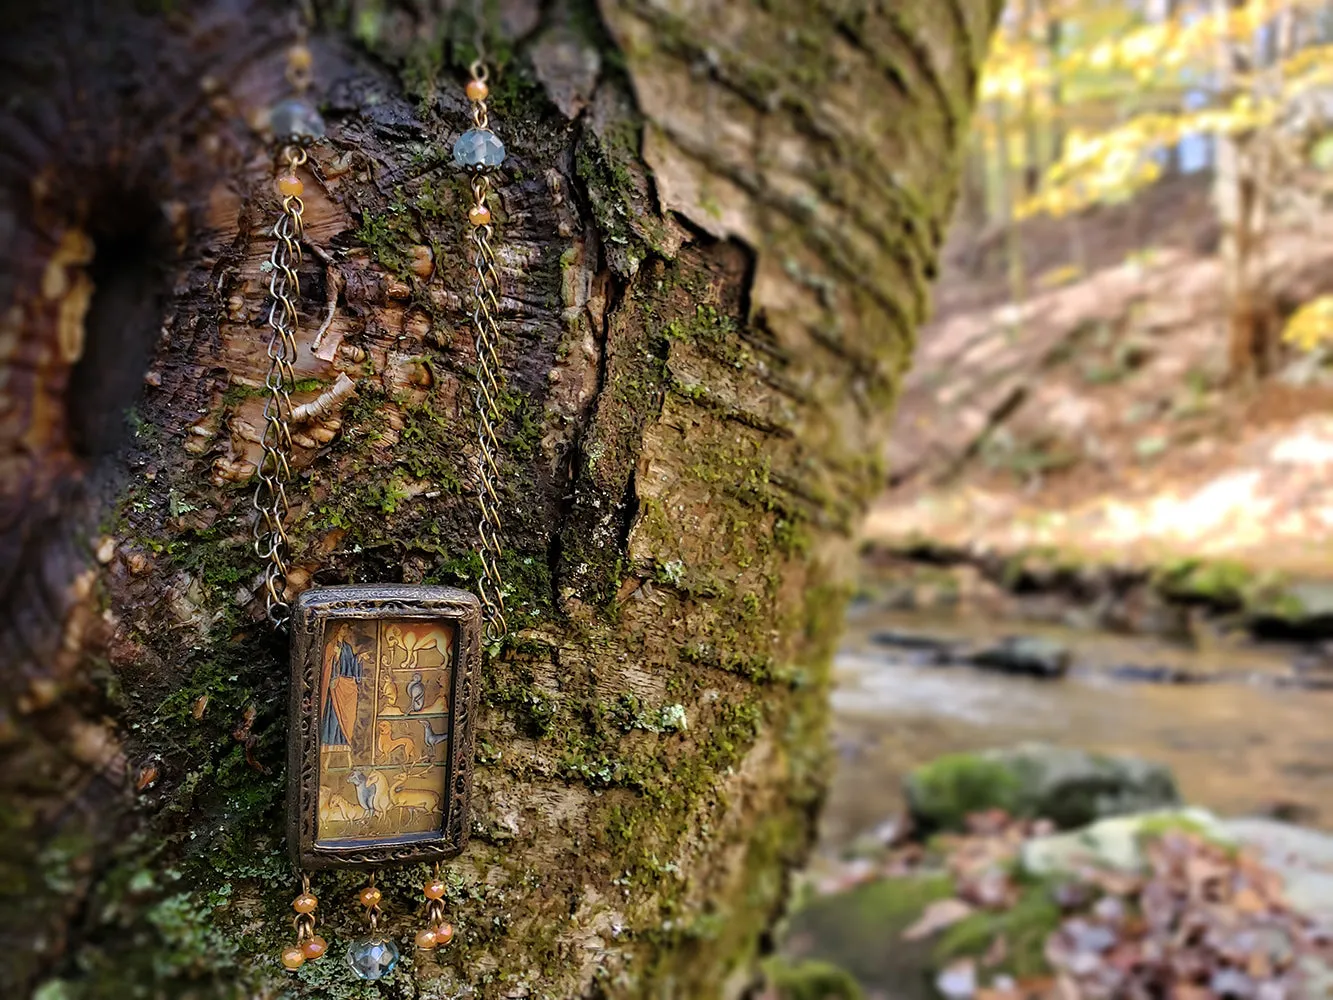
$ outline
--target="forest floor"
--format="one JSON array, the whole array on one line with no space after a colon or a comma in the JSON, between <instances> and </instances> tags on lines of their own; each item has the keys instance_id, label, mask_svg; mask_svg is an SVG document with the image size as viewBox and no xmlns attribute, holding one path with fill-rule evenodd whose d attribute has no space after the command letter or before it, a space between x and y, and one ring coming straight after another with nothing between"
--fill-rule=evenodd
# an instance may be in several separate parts
<instances>
[{"instance_id":1,"label":"forest floor","mask_svg":"<svg viewBox=\"0 0 1333 1000\"><path fill-rule=\"evenodd\" d=\"M1315 358L1286 348L1276 373L1251 385L1226 382L1227 340L1222 278L1204 188L1184 178L1148 194L1142 203L1063 223L1047 221L1024 236L1032 281L1024 302L1013 304L1000 264L987 267L985 244L955 234L937 291L937 316L921 333L913 368L906 377L889 449L891 486L867 522L868 539L892 549L917 545L990 554L1040 549L1072 553L1091 562L1150 566L1182 557L1235 560L1259 570L1333 578L1333 377ZM1280 227L1270 240L1265 267L1284 312L1333 287L1333 244L1326 239L1332 216Z\"/></svg>"}]
</instances>

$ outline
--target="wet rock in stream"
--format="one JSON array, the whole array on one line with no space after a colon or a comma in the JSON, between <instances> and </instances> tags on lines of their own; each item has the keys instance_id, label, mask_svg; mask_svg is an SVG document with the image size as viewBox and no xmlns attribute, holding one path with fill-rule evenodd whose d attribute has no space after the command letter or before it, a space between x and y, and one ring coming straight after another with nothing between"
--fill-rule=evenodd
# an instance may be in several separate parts
<instances>
[{"instance_id":1,"label":"wet rock in stream","mask_svg":"<svg viewBox=\"0 0 1333 1000\"><path fill-rule=\"evenodd\" d=\"M896 630L880 629L871 634L870 639L874 644L892 649L901 661L910 665L927 666L936 665L941 666L959 663L965 654L965 646L934 635Z\"/></svg>"},{"instance_id":2,"label":"wet rock in stream","mask_svg":"<svg viewBox=\"0 0 1333 1000\"><path fill-rule=\"evenodd\" d=\"M971 654L967 657L967 662L973 665L1009 673L1050 679L1062 677L1067 673L1072 661L1072 653L1067 646L1056 640L1035 636L1011 636L1004 638L998 643Z\"/></svg>"},{"instance_id":3,"label":"wet rock in stream","mask_svg":"<svg viewBox=\"0 0 1333 1000\"><path fill-rule=\"evenodd\" d=\"M968 815L998 808L1016 818L1046 818L1065 829L1084 825L1100 818L1178 806L1181 800L1171 771L1164 766L1131 756L1093 754L1076 748L1031 743L1005 749L946 755L911 772L903 782L909 811L917 831L962 830Z\"/></svg>"}]
</instances>

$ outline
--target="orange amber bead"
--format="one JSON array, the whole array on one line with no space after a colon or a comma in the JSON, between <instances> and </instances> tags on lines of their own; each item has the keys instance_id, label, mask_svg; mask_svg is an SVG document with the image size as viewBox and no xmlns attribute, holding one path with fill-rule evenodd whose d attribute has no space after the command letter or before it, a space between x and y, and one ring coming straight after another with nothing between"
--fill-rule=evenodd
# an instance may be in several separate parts
<instances>
[{"instance_id":1,"label":"orange amber bead","mask_svg":"<svg viewBox=\"0 0 1333 1000\"><path fill-rule=\"evenodd\" d=\"M292 905L294 910L299 913L309 913L314 911L317 906L317 899L313 894L307 893L302 893L294 899Z\"/></svg>"},{"instance_id":2,"label":"orange amber bead","mask_svg":"<svg viewBox=\"0 0 1333 1000\"><path fill-rule=\"evenodd\" d=\"M428 928L417 932L415 936L415 943L417 948L423 950L429 950L435 948L437 944L437 936L435 930Z\"/></svg>"},{"instance_id":3,"label":"orange amber bead","mask_svg":"<svg viewBox=\"0 0 1333 1000\"><path fill-rule=\"evenodd\" d=\"M327 943L325 939L320 936L316 935L305 941L302 947L304 958L309 959L316 959L324 955L327 950Z\"/></svg>"},{"instance_id":4,"label":"orange amber bead","mask_svg":"<svg viewBox=\"0 0 1333 1000\"><path fill-rule=\"evenodd\" d=\"M445 922L436 927L434 930L436 946L441 947L449 944L454 935L454 928L452 924Z\"/></svg>"},{"instance_id":5,"label":"orange amber bead","mask_svg":"<svg viewBox=\"0 0 1333 1000\"><path fill-rule=\"evenodd\" d=\"M423 890L427 899L440 899L445 895L446 889L446 884L441 880L435 879L426 883Z\"/></svg>"},{"instance_id":6,"label":"orange amber bead","mask_svg":"<svg viewBox=\"0 0 1333 1000\"><path fill-rule=\"evenodd\" d=\"M488 85L484 81L473 79L466 86L466 95L468 100L476 102L485 100L489 93Z\"/></svg>"},{"instance_id":7,"label":"orange amber bead","mask_svg":"<svg viewBox=\"0 0 1333 1000\"><path fill-rule=\"evenodd\" d=\"M297 72L309 70L313 62L313 57L310 49L305 44L297 44L290 47L287 53L288 65Z\"/></svg>"},{"instance_id":8,"label":"orange amber bead","mask_svg":"<svg viewBox=\"0 0 1333 1000\"><path fill-rule=\"evenodd\" d=\"M289 970L296 970L305 962L305 956L301 947L296 945L292 945L284 949L281 955L282 964Z\"/></svg>"},{"instance_id":9,"label":"orange amber bead","mask_svg":"<svg viewBox=\"0 0 1333 1000\"><path fill-rule=\"evenodd\" d=\"M483 205L475 205L469 211L469 220L475 226L482 226L491 223L491 214L488 208Z\"/></svg>"},{"instance_id":10,"label":"orange amber bead","mask_svg":"<svg viewBox=\"0 0 1333 1000\"><path fill-rule=\"evenodd\" d=\"M279 176L276 180L276 186L279 193L284 197L299 197L303 193L304 187L303 182L293 173L286 173Z\"/></svg>"},{"instance_id":11,"label":"orange amber bead","mask_svg":"<svg viewBox=\"0 0 1333 1000\"><path fill-rule=\"evenodd\" d=\"M360 902L367 907L373 907L379 904L382 897L381 891L377 888L373 886L368 886L360 891L359 896Z\"/></svg>"}]
</instances>

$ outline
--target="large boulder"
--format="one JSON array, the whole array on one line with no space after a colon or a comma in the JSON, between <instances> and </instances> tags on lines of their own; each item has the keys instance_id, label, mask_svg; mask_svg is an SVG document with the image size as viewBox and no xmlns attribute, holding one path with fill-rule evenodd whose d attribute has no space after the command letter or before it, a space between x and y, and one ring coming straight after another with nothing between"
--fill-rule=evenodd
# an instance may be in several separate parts
<instances>
[{"instance_id":1,"label":"large boulder","mask_svg":"<svg viewBox=\"0 0 1333 1000\"><path fill-rule=\"evenodd\" d=\"M1020 859L1023 870L1030 875L1040 877L1072 873L1087 868L1136 873L1147 866L1144 844L1151 835L1173 829L1193 832L1214 843L1233 844L1235 839L1222 821L1204 809L1186 808L1106 818L1080 829L1030 839L1023 844Z\"/></svg>"},{"instance_id":2,"label":"large boulder","mask_svg":"<svg viewBox=\"0 0 1333 1000\"><path fill-rule=\"evenodd\" d=\"M1063 830L1083 826L1102 818L1180 806L1180 798L1173 775L1167 767L1131 756L1093 754L1082 750L1042 744L1024 744L1013 748L947 755L915 770L905 779L905 792L915 828L924 833L961 829L968 814L998 807L1017 817L1049 819Z\"/></svg>"},{"instance_id":3,"label":"large boulder","mask_svg":"<svg viewBox=\"0 0 1333 1000\"><path fill-rule=\"evenodd\" d=\"M1328 929L1333 930L1333 835L1270 819L1257 817L1232 819L1224 822L1225 829L1236 842L1250 848L1271 868L1281 874L1284 880L1287 901L1293 908L1318 920Z\"/></svg>"}]
</instances>

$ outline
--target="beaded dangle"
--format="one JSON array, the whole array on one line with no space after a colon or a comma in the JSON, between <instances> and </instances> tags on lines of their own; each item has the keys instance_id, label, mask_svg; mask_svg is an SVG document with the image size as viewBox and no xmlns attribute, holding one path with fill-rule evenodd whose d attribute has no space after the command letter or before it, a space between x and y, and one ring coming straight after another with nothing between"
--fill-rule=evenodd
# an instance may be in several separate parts
<instances>
[{"instance_id":1,"label":"beaded dangle","mask_svg":"<svg viewBox=\"0 0 1333 1000\"><path fill-rule=\"evenodd\" d=\"M372 872L367 886L360 890L358 900L365 908L369 931L368 935L352 943L347 952L347 961L356 977L366 980L378 980L391 973L400 960L399 950L394 941L380 932L378 926L382 894L375 884L375 876Z\"/></svg>"},{"instance_id":2,"label":"beaded dangle","mask_svg":"<svg viewBox=\"0 0 1333 1000\"><path fill-rule=\"evenodd\" d=\"M296 932L296 942L283 950L281 960L285 968L292 971L299 969L305 961L317 959L323 956L327 950L327 943L324 938L315 933L315 911L318 903L317 898L310 890L310 881L308 876L303 876L301 892L293 900L292 907L296 914L293 921Z\"/></svg>"},{"instance_id":3,"label":"beaded dangle","mask_svg":"<svg viewBox=\"0 0 1333 1000\"><path fill-rule=\"evenodd\" d=\"M426 926L416 933L415 942L418 949L427 951L446 946L451 942L454 936L454 926L445 919L443 898L447 888L441 876L440 867L437 863L433 878L424 883L423 892L427 902L427 913Z\"/></svg>"},{"instance_id":4,"label":"beaded dangle","mask_svg":"<svg viewBox=\"0 0 1333 1000\"><path fill-rule=\"evenodd\" d=\"M502 418L499 400L501 396L499 346L502 335L498 324L500 281L492 242L492 215L488 203L491 192L490 172L502 165L507 154L504 144L489 127L487 69L480 59L470 65L471 78L464 91L471 104L473 127L462 133L453 146L454 164L469 173L473 202L468 211L473 249L472 314L476 360L477 463L479 556L482 564L478 592L485 616L484 637L491 646L504 640L507 630L499 561L502 553L500 503L495 484L500 480L498 424Z\"/></svg>"},{"instance_id":5,"label":"beaded dangle","mask_svg":"<svg viewBox=\"0 0 1333 1000\"><path fill-rule=\"evenodd\" d=\"M306 146L323 135L324 125L317 111L301 96L310 84L311 54L302 37L287 52L287 78L297 96L281 101L270 110L269 119L280 161L274 185L281 202L281 212L271 231L275 243L265 267L268 277L270 339L268 349L269 367L263 384L268 395L264 411L263 460L257 472L257 484L253 502L258 515L254 528L256 553L265 559L264 585L268 618L278 630L284 630L291 613L285 599L286 574L284 522L288 511L286 488L289 477L290 427L300 288L297 269L301 259L304 184L296 172L308 161ZM301 873L302 889L293 902L297 940L280 954L283 967L294 972L308 960L322 958L328 947L326 940L314 933L317 899L311 891L309 874Z\"/></svg>"}]
</instances>

